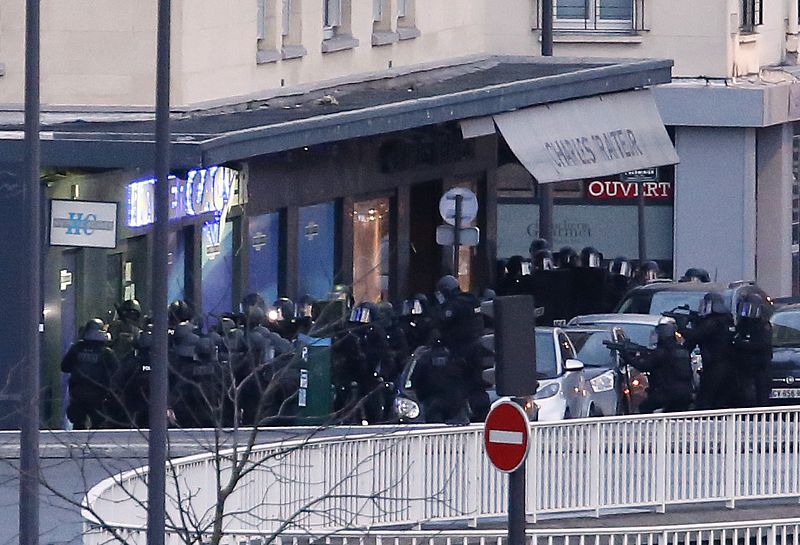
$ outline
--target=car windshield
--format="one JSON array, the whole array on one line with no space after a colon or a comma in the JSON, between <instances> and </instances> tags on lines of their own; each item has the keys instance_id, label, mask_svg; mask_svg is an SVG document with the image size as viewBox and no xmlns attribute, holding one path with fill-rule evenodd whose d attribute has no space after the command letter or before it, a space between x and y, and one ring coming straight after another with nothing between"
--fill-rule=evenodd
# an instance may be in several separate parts
<instances>
[{"instance_id":1,"label":"car windshield","mask_svg":"<svg viewBox=\"0 0 800 545\"><path fill-rule=\"evenodd\" d=\"M557 361L552 331L536 331L536 360L537 378L545 379L548 378L554 378L558 376Z\"/></svg>"},{"instance_id":2,"label":"car windshield","mask_svg":"<svg viewBox=\"0 0 800 545\"><path fill-rule=\"evenodd\" d=\"M785 311L776 313L771 317L773 341L773 347L800 347L800 311Z\"/></svg>"},{"instance_id":3,"label":"car windshield","mask_svg":"<svg viewBox=\"0 0 800 545\"><path fill-rule=\"evenodd\" d=\"M577 351L577 359L584 363L588 367L616 368L617 364L614 356L609 348L604 345L603 341L610 340L610 333L605 331L568 331L569 337Z\"/></svg>"},{"instance_id":4,"label":"car windshield","mask_svg":"<svg viewBox=\"0 0 800 545\"><path fill-rule=\"evenodd\" d=\"M678 307L688 305L692 311L699 311L700 305L707 292L698 292L662 291L654 294L651 303L650 308L647 314L660 314L664 312L672 311Z\"/></svg>"},{"instance_id":5,"label":"car windshield","mask_svg":"<svg viewBox=\"0 0 800 545\"><path fill-rule=\"evenodd\" d=\"M649 291L634 291L621 303L617 311L618 313L633 314L649 314L653 293Z\"/></svg>"}]
</instances>

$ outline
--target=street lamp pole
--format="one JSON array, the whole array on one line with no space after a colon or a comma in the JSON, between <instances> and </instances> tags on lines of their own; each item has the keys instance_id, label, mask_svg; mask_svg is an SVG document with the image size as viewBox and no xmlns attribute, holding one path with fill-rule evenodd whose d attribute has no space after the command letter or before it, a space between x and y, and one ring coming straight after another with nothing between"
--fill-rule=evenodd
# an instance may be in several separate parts
<instances>
[{"instance_id":1,"label":"street lamp pole","mask_svg":"<svg viewBox=\"0 0 800 545\"><path fill-rule=\"evenodd\" d=\"M539 210L539 238L546 240L551 246L554 244L553 235L553 226L554 204L553 192L551 184L542 184L538 184ZM542 7L541 56L553 56L553 0L543 0Z\"/></svg>"},{"instance_id":2,"label":"street lamp pole","mask_svg":"<svg viewBox=\"0 0 800 545\"><path fill-rule=\"evenodd\" d=\"M147 545L163 545L165 541L165 529L167 426L168 350L167 290L169 198L170 145L170 50L171 0L159 0L158 7L156 102L155 153L155 212L152 275L153 357L150 375L150 396L149 419L150 426L148 459L149 463L148 482Z\"/></svg>"},{"instance_id":3,"label":"street lamp pole","mask_svg":"<svg viewBox=\"0 0 800 545\"><path fill-rule=\"evenodd\" d=\"M20 372L22 393L19 409L21 413L20 463L19 515L20 545L39 545L39 477L40 471L39 446L40 332L43 323L40 291L41 241L41 193L40 168L40 0L26 0L25 52L25 112L24 133L25 139L23 189L23 202L29 213L26 245L29 262L27 284L27 307L24 321L25 353Z\"/></svg>"}]
</instances>

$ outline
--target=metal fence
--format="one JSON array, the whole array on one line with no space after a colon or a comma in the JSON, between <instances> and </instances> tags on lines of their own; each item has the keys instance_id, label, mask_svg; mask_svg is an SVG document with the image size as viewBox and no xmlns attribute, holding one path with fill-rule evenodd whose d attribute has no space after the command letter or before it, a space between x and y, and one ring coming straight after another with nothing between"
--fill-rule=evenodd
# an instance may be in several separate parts
<instances>
[{"instance_id":1,"label":"metal fence","mask_svg":"<svg viewBox=\"0 0 800 545\"><path fill-rule=\"evenodd\" d=\"M800 407L739 411L700 412L650 416L634 416L531 424L531 447L527 467L528 479L527 512L533 517L551 513L602 514L624 508L639 507L662 511L671 505L724 502L732 508L739 499L800 498ZM482 426L399 431L394 433L294 441L257 447L245 467L247 471L226 501L225 531L261 536L298 530L320 536L344 528L364 528L447 520L503 516L506 505L506 477L491 467L482 452ZM210 528L218 496L216 481L230 475L229 453L208 453L173 461L168 486L170 523L177 531L192 527L201 534ZM106 527L98 535L107 539L109 527L134 532L145 525L146 468L106 480L88 492L84 514L88 528Z\"/></svg>"}]
</instances>

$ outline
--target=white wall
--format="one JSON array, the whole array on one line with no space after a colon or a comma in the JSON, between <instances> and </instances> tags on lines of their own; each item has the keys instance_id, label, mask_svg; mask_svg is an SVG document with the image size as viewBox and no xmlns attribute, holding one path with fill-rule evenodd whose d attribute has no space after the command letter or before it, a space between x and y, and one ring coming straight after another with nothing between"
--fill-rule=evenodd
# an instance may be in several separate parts
<instances>
[{"instance_id":1,"label":"white wall","mask_svg":"<svg viewBox=\"0 0 800 545\"><path fill-rule=\"evenodd\" d=\"M756 279L756 180L755 129L680 127L676 129L676 149L682 161L676 167L675 194L674 208L675 212L675 273L681 275L688 267L704 267L721 282Z\"/></svg>"}]
</instances>

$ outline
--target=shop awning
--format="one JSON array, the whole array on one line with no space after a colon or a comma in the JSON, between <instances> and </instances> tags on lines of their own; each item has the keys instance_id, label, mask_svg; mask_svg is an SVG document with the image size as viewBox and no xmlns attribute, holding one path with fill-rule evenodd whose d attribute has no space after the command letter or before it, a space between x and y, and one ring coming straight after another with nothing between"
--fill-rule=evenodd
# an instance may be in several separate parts
<instances>
[{"instance_id":1,"label":"shop awning","mask_svg":"<svg viewBox=\"0 0 800 545\"><path fill-rule=\"evenodd\" d=\"M511 149L520 161L539 183L584 179L612 175L634 170L676 164L679 160L649 89L596 96L521 109L493 116L495 123Z\"/></svg>"}]
</instances>

